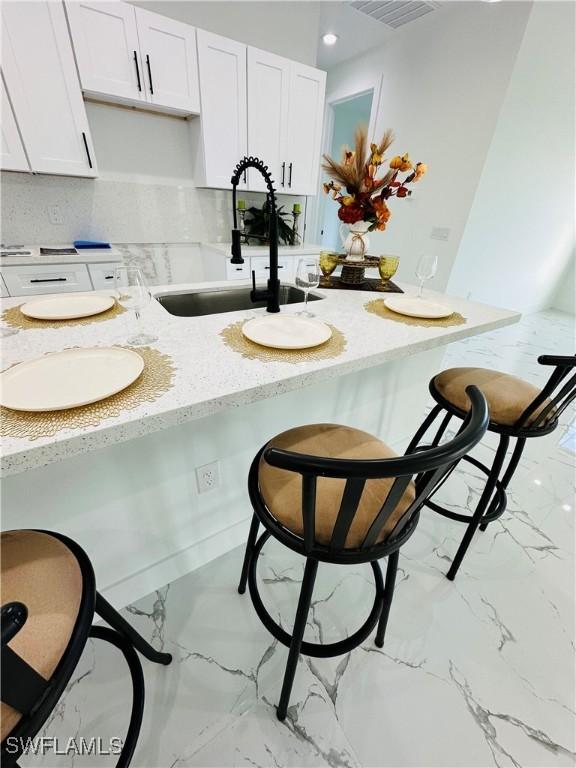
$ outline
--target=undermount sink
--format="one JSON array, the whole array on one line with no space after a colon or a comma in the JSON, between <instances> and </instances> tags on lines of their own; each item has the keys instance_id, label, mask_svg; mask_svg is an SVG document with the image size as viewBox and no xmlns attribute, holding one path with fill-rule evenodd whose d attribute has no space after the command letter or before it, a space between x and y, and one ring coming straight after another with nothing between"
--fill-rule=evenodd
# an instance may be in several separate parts
<instances>
[{"instance_id":1,"label":"undermount sink","mask_svg":"<svg viewBox=\"0 0 576 768\"><path fill-rule=\"evenodd\" d=\"M183 317L190 317L217 314L266 307L266 301L253 303L250 298L251 287L246 286L196 291L192 290L184 292L156 294L155 298L172 315ZM304 302L305 292L299 288L288 285L280 285L279 300L280 305L292 304ZM324 298L323 296L309 292L308 301L316 301Z\"/></svg>"}]
</instances>

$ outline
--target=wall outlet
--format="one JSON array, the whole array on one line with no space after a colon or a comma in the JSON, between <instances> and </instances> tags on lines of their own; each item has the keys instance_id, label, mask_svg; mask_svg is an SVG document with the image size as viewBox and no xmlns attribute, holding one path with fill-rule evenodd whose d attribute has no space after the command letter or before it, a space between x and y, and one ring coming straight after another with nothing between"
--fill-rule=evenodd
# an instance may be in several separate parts
<instances>
[{"instance_id":1,"label":"wall outlet","mask_svg":"<svg viewBox=\"0 0 576 768\"><path fill-rule=\"evenodd\" d=\"M433 239L443 241L448 241L452 230L448 227L433 227L431 231L430 238Z\"/></svg>"},{"instance_id":2,"label":"wall outlet","mask_svg":"<svg viewBox=\"0 0 576 768\"><path fill-rule=\"evenodd\" d=\"M214 462L195 468L198 491L201 494L218 488L220 480L219 473L219 465L218 461Z\"/></svg>"},{"instance_id":3,"label":"wall outlet","mask_svg":"<svg viewBox=\"0 0 576 768\"><path fill-rule=\"evenodd\" d=\"M51 224L56 225L60 225L64 223L64 219L60 207L57 205L48 206L48 217Z\"/></svg>"}]
</instances>

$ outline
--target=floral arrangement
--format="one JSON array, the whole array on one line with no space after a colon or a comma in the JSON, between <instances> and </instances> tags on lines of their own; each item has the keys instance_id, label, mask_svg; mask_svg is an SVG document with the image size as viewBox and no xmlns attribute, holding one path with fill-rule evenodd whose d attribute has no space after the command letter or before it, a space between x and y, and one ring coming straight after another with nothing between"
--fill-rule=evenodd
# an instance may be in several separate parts
<instances>
[{"instance_id":1,"label":"floral arrangement","mask_svg":"<svg viewBox=\"0 0 576 768\"><path fill-rule=\"evenodd\" d=\"M406 185L418 182L427 171L427 165L419 161L413 166L408 154L395 156L390 160L388 171L378 180L377 175L385 161L384 154L393 142L393 132L387 130L379 144L370 143L370 152L367 151L367 132L365 127L359 126L356 131L354 152L344 147L342 161L338 162L324 154L323 170L333 179L323 184L324 192L331 195L340 205L337 216L345 223L352 224L362 221L371 223L369 230L384 230L391 214L386 201L392 197L405 198L413 193ZM403 180L398 177L400 173L409 173Z\"/></svg>"}]
</instances>

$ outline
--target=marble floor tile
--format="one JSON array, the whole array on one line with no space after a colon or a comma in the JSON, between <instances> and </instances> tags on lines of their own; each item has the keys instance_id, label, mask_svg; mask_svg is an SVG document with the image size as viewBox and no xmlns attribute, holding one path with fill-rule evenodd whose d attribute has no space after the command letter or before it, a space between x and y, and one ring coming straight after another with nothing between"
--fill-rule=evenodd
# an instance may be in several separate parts
<instances>
[{"instance_id":1,"label":"marble floor tile","mask_svg":"<svg viewBox=\"0 0 576 768\"><path fill-rule=\"evenodd\" d=\"M455 583L444 578L465 528L424 509L418 529L403 550L384 649L376 648L371 638L349 655L331 659L300 658L288 719L282 724L274 717L288 650L274 641L257 618L248 595L239 596L236 589L243 553L237 549L123 610L126 616L156 647L174 653L174 663L167 668L144 662L147 693L144 724L133 764L136 768L204 766L330 766L337 768L364 766L547 768L575 765L574 568L574 469L575 432L573 411L564 413L556 433L529 442L511 486L505 515L475 537ZM123 736L130 699L129 679L118 652L90 640L79 667L44 733L51 736ZM516 373L542 386L547 376L535 360L540 353L562 353L574 347L573 317L550 311L526 317L517 325L451 345L446 352L444 366L481 365ZM321 564L305 638L327 643L350 634L365 620L375 591L370 566L338 567ZM290 630L303 572L302 559L271 540L264 549L257 571L262 595L268 610ZM440 491L442 502L456 510L472 510L482 487L482 475L464 462ZM114 758L48 756L20 761L22 766L114 765ZM480 460L490 461L496 445L490 438L475 451Z\"/></svg>"}]
</instances>

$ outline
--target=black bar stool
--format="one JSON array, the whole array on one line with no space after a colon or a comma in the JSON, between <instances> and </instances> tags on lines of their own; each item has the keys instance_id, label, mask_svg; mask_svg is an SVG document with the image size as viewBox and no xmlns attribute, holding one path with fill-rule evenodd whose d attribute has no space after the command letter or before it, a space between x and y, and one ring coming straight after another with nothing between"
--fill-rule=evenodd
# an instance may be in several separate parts
<instances>
[{"instance_id":1,"label":"black bar stool","mask_svg":"<svg viewBox=\"0 0 576 768\"><path fill-rule=\"evenodd\" d=\"M431 446L438 446L453 416L464 420L469 408L465 392L470 385L478 387L486 397L490 411L489 431L501 436L491 468L470 455L462 458L486 474L486 483L473 515L464 515L448 510L430 498L424 503L436 512L450 519L467 523L467 528L447 575L450 580L454 579L477 528L485 530L488 524L499 518L506 509L507 500L506 491L521 458L527 439L549 434L557 427L559 417L576 396L576 356L545 356L538 357L538 364L555 367L542 390L517 377L489 369L477 368L455 368L444 371L433 378L429 386L430 392L437 404L431 411L414 437L407 451L429 450L429 446L421 446L420 441L439 415L444 414ZM504 471L506 456L511 438L516 441L507 466Z\"/></svg>"},{"instance_id":2,"label":"black bar stool","mask_svg":"<svg viewBox=\"0 0 576 768\"><path fill-rule=\"evenodd\" d=\"M327 657L345 654L364 641L377 624L376 645L382 647L393 593L400 547L414 532L422 505L453 465L482 439L488 424L487 403L477 388L469 387L471 410L458 435L450 442L413 455L398 456L385 444L367 433L344 426L325 424L298 427L276 436L256 454L249 473L248 490L254 511L238 591L244 594L248 582L252 601L260 619L274 637L290 649L277 714L280 720L285 719L300 651L310 656ZM370 562L377 588L375 600L367 621L348 638L329 644L308 643L303 638L319 562L345 565ZM259 555L270 536L307 559L292 635L285 631L265 609L257 588L256 571ZM378 560L388 557L385 585ZM266 529L257 541L260 522Z\"/></svg>"},{"instance_id":3,"label":"black bar stool","mask_svg":"<svg viewBox=\"0 0 576 768\"><path fill-rule=\"evenodd\" d=\"M76 543L64 536L53 532L30 530L12 530L1 534L1 573L2 585L1 634L2 668L1 691L1 763L7 767L16 766L28 740L36 735L56 705L75 669L89 637L105 640L119 649L125 657L132 678L133 698L129 728L118 758L117 767L124 768L130 764L136 745L142 721L144 704L144 681L142 669L136 650L151 661L168 665L172 659L170 654L158 652L144 640L96 590L94 573L88 557ZM111 626L91 626L95 613Z\"/></svg>"}]
</instances>

